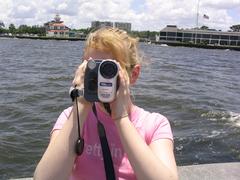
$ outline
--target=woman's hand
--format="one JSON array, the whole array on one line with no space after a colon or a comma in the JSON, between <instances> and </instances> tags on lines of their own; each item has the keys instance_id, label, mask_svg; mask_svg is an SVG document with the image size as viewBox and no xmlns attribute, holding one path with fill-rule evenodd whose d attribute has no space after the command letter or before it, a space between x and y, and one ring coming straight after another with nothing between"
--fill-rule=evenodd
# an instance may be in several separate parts
<instances>
[{"instance_id":1,"label":"woman's hand","mask_svg":"<svg viewBox=\"0 0 240 180\"><path fill-rule=\"evenodd\" d=\"M85 71L87 64L88 61L86 60L84 60L79 66L75 73L75 76L72 83L74 87L75 87L80 90L84 89L84 79ZM78 97L78 102L83 105L87 107L91 107L91 103L87 101L86 101L84 97Z\"/></svg>"},{"instance_id":2,"label":"woman's hand","mask_svg":"<svg viewBox=\"0 0 240 180\"><path fill-rule=\"evenodd\" d=\"M130 92L129 88L130 82L127 71L125 70L118 64L119 66L119 88L117 91L115 100L111 103L110 103L112 114L112 119L115 120L128 115L130 111L131 101L130 96Z\"/></svg>"}]
</instances>

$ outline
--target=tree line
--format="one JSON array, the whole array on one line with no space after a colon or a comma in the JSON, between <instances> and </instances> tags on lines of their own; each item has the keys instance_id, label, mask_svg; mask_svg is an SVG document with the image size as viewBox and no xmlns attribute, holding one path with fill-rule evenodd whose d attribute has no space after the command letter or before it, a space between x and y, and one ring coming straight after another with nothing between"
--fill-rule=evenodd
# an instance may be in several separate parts
<instances>
[{"instance_id":1,"label":"tree line","mask_svg":"<svg viewBox=\"0 0 240 180\"><path fill-rule=\"evenodd\" d=\"M35 34L40 36L44 36L46 35L46 31L44 26L40 26L36 25L32 26L25 25L21 25L18 27L17 28L14 24L10 24L8 28L1 28L0 26L0 34L5 33L11 33L12 35L21 34ZM155 31L132 31L128 33L135 37L146 38L155 37L156 34L159 34L159 32ZM86 35L92 31L94 30L91 28L87 28L83 29L83 28L81 29L72 29L72 31L79 32L81 32Z\"/></svg>"},{"instance_id":2,"label":"tree line","mask_svg":"<svg viewBox=\"0 0 240 180\"><path fill-rule=\"evenodd\" d=\"M40 36L46 36L46 31L44 26L34 25L35 26L21 25L18 27L17 28L14 24L10 24L8 28L2 28L5 26L0 26L0 34L9 33L13 34L11 35L22 34L32 34ZM130 34L135 37L144 38L148 39L152 37L155 37L155 35L159 35L159 32L157 31L131 31ZM94 29L91 28L88 28L84 29L72 29L72 31L82 32L82 33L86 35ZM240 24L238 25L233 25L230 27L231 31L236 32L240 32ZM204 30L210 30L207 26L203 26L199 29Z\"/></svg>"},{"instance_id":3,"label":"tree line","mask_svg":"<svg viewBox=\"0 0 240 180\"><path fill-rule=\"evenodd\" d=\"M236 32L240 32L240 24L238 25L233 25L229 28L232 29L229 31ZM203 26L199 28L202 30L210 30L208 26Z\"/></svg>"},{"instance_id":4,"label":"tree line","mask_svg":"<svg viewBox=\"0 0 240 180\"><path fill-rule=\"evenodd\" d=\"M44 26L40 26L36 25L32 26L25 25L21 25L18 27L17 28L14 24L10 24L8 28L6 28L0 27L0 34L7 33L11 33L12 35L21 34L33 34L41 36L45 36L46 35L46 31Z\"/></svg>"}]
</instances>

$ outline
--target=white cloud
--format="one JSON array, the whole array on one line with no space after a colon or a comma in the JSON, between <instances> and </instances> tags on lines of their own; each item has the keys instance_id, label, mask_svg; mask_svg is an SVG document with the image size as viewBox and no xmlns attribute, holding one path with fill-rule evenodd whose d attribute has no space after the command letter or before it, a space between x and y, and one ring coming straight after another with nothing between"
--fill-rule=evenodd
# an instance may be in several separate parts
<instances>
[{"instance_id":1,"label":"white cloud","mask_svg":"<svg viewBox=\"0 0 240 180\"><path fill-rule=\"evenodd\" d=\"M43 1L33 0L0 0L0 18L7 26L11 23L18 25L22 24L35 25L41 25L46 22L53 19L56 13L59 13L66 25L72 28L85 28L90 26L91 22L95 20L108 21L116 21L131 22L133 30L159 30L168 24L175 24L182 28L190 28L196 25L197 0L136 0L126 0L122 1L116 0L47 0ZM232 24L237 24L240 17L234 17L233 13L229 13L233 10L240 9L240 0L200 0L199 15L199 26L206 25L212 28L227 30ZM209 20L204 20L201 16L206 13L210 18ZM235 16L240 14L235 13ZM142 4L135 4L138 2Z\"/></svg>"},{"instance_id":2,"label":"white cloud","mask_svg":"<svg viewBox=\"0 0 240 180\"><path fill-rule=\"evenodd\" d=\"M203 7L209 7L215 9L231 9L236 7L237 5L239 8L240 4L240 0L210 0L212 1L206 0L202 0L201 2Z\"/></svg>"},{"instance_id":3,"label":"white cloud","mask_svg":"<svg viewBox=\"0 0 240 180\"><path fill-rule=\"evenodd\" d=\"M37 9L33 6L25 5L19 5L19 6L12 8L15 10L11 11L10 16L12 18L19 19L34 18L35 18L36 10Z\"/></svg>"}]
</instances>

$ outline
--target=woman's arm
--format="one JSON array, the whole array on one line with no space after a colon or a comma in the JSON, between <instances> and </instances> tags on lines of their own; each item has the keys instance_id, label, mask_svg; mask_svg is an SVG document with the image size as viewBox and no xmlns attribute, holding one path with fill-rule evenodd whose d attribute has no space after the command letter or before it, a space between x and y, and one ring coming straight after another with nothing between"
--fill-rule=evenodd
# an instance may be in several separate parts
<instances>
[{"instance_id":1,"label":"woman's arm","mask_svg":"<svg viewBox=\"0 0 240 180\"><path fill-rule=\"evenodd\" d=\"M137 179L142 180L174 180L178 179L177 170L174 156L173 151L173 144L171 140L167 139L162 139L155 141L148 146L145 142L141 137L135 128L130 121L128 117L126 117L115 121L115 123L117 128L119 132L120 138L124 148L128 156L128 158L132 166L137 177Z\"/></svg>"},{"instance_id":2,"label":"woman's arm","mask_svg":"<svg viewBox=\"0 0 240 180\"><path fill-rule=\"evenodd\" d=\"M61 130L54 131L47 149L44 154L42 158L36 168L34 175L34 179L39 180L54 180L52 179L64 180L69 179L74 163L76 157L75 146L78 137L77 124L76 111L76 107L74 106L69 118L66 122ZM79 103L79 107L78 107L80 115L81 120L82 128L83 122L86 118L90 108Z\"/></svg>"},{"instance_id":3,"label":"woman's arm","mask_svg":"<svg viewBox=\"0 0 240 180\"><path fill-rule=\"evenodd\" d=\"M120 68L119 74L120 78L120 84L116 99L111 105L112 111L112 117L115 121L116 126L118 130L121 141L123 145L125 151L137 177L137 179L142 180L174 180L178 179L177 170L174 156L173 151L173 145L172 141L167 139L163 139L157 140L153 142L148 146L144 140L141 137L129 119L126 115L131 109L132 104L131 103L129 89L129 79L125 71Z\"/></svg>"},{"instance_id":4,"label":"woman's arm","mask_svg":"<svg viewBox=\"0 0 240 180\"><path fill-rule=\"evenodd\" d=\"M73 108L69 118L68 119L61 130L54 131L51 137L50 143L49 143L48 147L39 163L36 168L34 175L34 179L39 180L64 180L69 179L74 163L76 157L75 148L76 142L78 138L78 134L77 113L76 103L74 102ZM85 120L91 107L91 103L87 102L82 96L78 98L78 111L80 119L80 127L82 128ZM83 84L84 75L87 62L83 61L76 71L74 80L73 81L73 86L77 86L80 90L82 88Z\"/></svg>"}]
</instances>

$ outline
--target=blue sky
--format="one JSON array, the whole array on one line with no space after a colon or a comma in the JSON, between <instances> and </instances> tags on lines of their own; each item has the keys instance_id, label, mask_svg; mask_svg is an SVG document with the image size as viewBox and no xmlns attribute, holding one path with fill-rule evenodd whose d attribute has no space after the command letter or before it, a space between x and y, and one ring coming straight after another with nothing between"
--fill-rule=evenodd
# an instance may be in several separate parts
<instances>
[{"instance_id":1,"label":"blue sky","mask_svg":"<svg viewBox=\"0 0 240 180\"><path fill-rule=\"evenodd\" d=\"M228 13L236 22L238 21L240 25L240 9L230 9L229 8Z\"/></svg>"},{"instance_id":2,"label":"blue sky","mask_svg":"<svg viewBox=\"0 0 240 180\"><path fill-rule=\"evenodd\" d=\"M131 8L138 13L140 13L142 10L143 12L145 0L133 0L131 4Z\"/></svg>"},{"instance_id":3,"label":"blue sky","mask_svg":"<svg viewBox=\"0 0 240 180\"><path fill-rule=\"evenodd\" d=\"M48 0L44 1L34 0L0 0L0 20L4 22L8 26L11 22L18 26L22 24L33 25L43 25L44 23L53 19L56 13L59 13L65 24L71 28L83 28L90 27L92 21L96 20L105 21L113 21L128 22L132 23L132 30L153 30L158 31L165 27L168 24L174 24L181 28L193 28L196 24L197 0L126 0L122 1L116 0ZM205 25L211 28L224 30L228 30L231 25L236 24L240 24L240 0L200 0L199 15L199 26ZM207 14L210 20L202 19L203 14Z\"/></svg>"}]
</instances>

